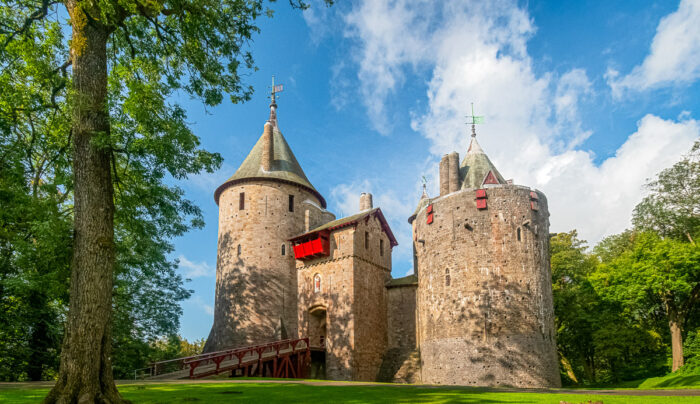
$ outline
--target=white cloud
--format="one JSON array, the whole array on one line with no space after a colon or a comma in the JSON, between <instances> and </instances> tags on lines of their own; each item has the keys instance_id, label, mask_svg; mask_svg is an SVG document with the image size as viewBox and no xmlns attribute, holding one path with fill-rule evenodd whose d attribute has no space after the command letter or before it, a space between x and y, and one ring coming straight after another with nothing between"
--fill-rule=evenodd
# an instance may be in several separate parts
<instances>
[{"instance_id":1,"label":"white cloud","mask_svg":"<svg viewBox=\"0 0 700 404\"><path fill-rule=\"evenodd\" d=\"M204 311L207 315L212 316L214 315L214 310L213 306L204 302L200 296L196 295L194 295L189 301L195 305L197 307Z\"/></svg>"},{"instance_id":2,"label":"white cloud","mask_svg":"<svg viewBox=\"0 0 700 404\"><path fill-rule=\"evenodd\" d=\"M550 155L546 163L537 168L533 167L529 183L543 190L547 195L550 206L552 231L566 231L577 228L583 238L595 243L605 236L620 232L631 225L630 220L634 206L641 201L644 193L643 186L646 181L660 171L676 162L682 154L689 150L694 140L700 136L700 123L694 119L676 122L648 114L638 122L637 131L628 137L625 143L617 150L616 155L607 159L599 166L594 165L592 153L571 150L557 155Z\"/></svg>"},{"instance_id":3,"label":"white cloud","mask_svg":"<svg viewBox=\"0 0 700 404\"><path fill-rule=\"evenodd\" d=\"M198 263L188 260L185 256L181 254L178 258L179 264L180 269L184 270L184 277L188 279L203 277L210 277L214 275L214 270L204 261Z\"/></svg>"},{"instance_id":4,"label":"white cloud","mask_svg":"<svg viewBox=\"0 0 700 404\"><path fill-rule=\"evenodd\" d=\"M330 14L329 7L325 5L323 1L319 0L311 0L309 5L312 5L301 13L307 25L311 31L310 39L314 45L318 45L326 36L330 34L331 25L327 23Z\"/></svg>"},{"instance_id":5,"label":"white cloud","mask_svg":"<svg viewBox=\"0 0 700 404\"><path fill-rule=\"evenodd\" d=\"M430 141L432 192L436 187L436 164L442 154L456 150L464 155L469 137L463 121L470 102L476 102L477 114L486 116L487 124L478 129L480 143L504 175L517 183L539 188L548 195L552 231L566 231L574 228L593 244L606 235L624 230L628 226L632 208L642 198L644 181L677 160L700 134L697 122L687 117L675 122L648 115L639 121L637 131L630 135L614 156L596 166L592 153L576 149L591 133L582 127L579 110L580 101L592 93L591 84L585 71L575 68L561 75L551 72L537 75L526 49L527 41L535 29L526 11L519 8L515 1L503 0L488 2L450 2L366 0L355 7L345 20L348 25L347 33L355 42L355 59L358 64L360 82L369 117L379 131L391 131L382 117L389 96L398 90L406 72L419 66L429 74L426 110L412 112L412 128ZM381 189L385 195L401 195L406 191L389 188ZM399 234L408 234L404 220L399 228L392 226ZM410 213L418 195L412 195L410 207L403 209ZM420 179L420 172L405 174ZM346 188L338 188L342 197Z\"/></svg>"},{"instance_id":6,"label":"white cloud","mask_svg":"<svg viewBox=\"0 0 700 404\"><path fill-rule=\"evenodd\" d=\"M619 72L610 69L607 76L608 82L613 91L613 95L618 98L622 96L626 90L644 90L672 84L680 84L693 82L700 77L700 0L681 0L678 10L662 18L658 26L648 54L641 65L635 66L628 75L620 77Z\"/></svg>"}]
</instances>

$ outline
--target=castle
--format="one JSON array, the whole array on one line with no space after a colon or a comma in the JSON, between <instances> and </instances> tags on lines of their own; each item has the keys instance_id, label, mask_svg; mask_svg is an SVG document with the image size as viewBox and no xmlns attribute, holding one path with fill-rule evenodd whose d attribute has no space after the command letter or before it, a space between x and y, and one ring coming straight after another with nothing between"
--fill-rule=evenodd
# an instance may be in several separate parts
<instances>
[{"instance_id":1,"label":"castle","mask_svg":"<svg viewBox=\"0 0 700 404\"><path fill-rule=\"evenodd\" d=\"M424 191L416 210L408 220L412 227L415 275L397 279L391 278L391 251L398 244L380 208L373 207L372 194L362 194L357 214L338 219L326 209L326 201L309 181L278 127L274 91L268 120L265 124L262 135L234 175L215 190L214 197L219 207L219 231L214 322L204 352L295 337L309 337L313 352L312 377L340 380L392 381L485 386L559 387L560 379L556 349L549 254L549 217L546 198L541 192L506 182L479 145L472 127L472 141L461 165L457 152L444 156L440 164L440 195L431 199Z\"/></svg>"}]
</instances>

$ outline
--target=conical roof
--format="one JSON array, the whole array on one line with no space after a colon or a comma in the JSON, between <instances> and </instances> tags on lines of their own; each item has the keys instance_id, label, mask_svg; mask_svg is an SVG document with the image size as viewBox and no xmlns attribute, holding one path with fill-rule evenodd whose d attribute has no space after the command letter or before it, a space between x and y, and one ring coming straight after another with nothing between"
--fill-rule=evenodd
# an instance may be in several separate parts
<instances>
[{"instance_id":1,"label":"conical roof","mask_svg":"<svg viewBox=\"0 0 700 404\"><path fill-rule=\"evenodd\" d=\"M305 188L316 196L324 209L326 206L326 201L310 182L298 162L289 145L278 128L275 120L273 124L272 134L274 155L270 171L264 171L262 167L263 141L264 133L259 139L241 165L231 178L230 178L215 191L215 201L218 203L219 196L228 186L245 181L254 180L269 180L295 184Z\"/></svg>"},{"instance_id":2,"label":"conical roof","mask_svg":"<svg viewBox=\"0 0 700 404\"><path fill-rule=\"evenodd\" d=\"M409 224L411 224L416 217L420 211L422 209L429 204L430 200L428 196L424 184L423 192L416 209L414 212L408 219Z\"/></svg>"},{"instance_id":3,"label":"conical roof","mask_svg":"<svg viewBox=\"0 0 700 404\"><path fill-rule=\"evenodd\" d=\"M491 183L506 184L506 180L501 175L485 153L477 141L475 136L472 136L470 145L466 155L460 167L460 177L462 181L461 189L468 189L481 188L486 183Z\"/></svg>"}]
</instances>

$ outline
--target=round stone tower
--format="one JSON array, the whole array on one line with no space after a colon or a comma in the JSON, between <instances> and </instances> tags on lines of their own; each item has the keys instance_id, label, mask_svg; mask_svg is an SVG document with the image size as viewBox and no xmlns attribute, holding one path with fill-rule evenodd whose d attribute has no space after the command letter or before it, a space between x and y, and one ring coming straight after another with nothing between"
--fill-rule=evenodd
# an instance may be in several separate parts
<instances>
[{"instance_id":1,"label":"round stone tower","mask_svg":"<svg viewBox=\"0 0 700 404\"><path fill-rule=\"evenodd\" d=\"M527 187L512 185L503 178L478 144L474 132L468 152L461 166L455 152L442 158L440 172L440 196L436 198L422 197L417 210L409 219L413 227L415 266L418 278L417 301L418 318L417 335L421 358L421 379L425 383L488 386L559 387L560 379L556 348L549 254L549 216L545 194Z\"/></svg>"},{"instance_id":2,"label":"round stone tower","mask_svg":"<svg viewBox=\"0 0 700 404\"><path fill-rule=\"evenodd\" d=\"M277 125L275 100L273 92L270 116L262 135L234 175L215 191L214 197L219 207L219 228L214 322L203 352L211 352L233 347L262 343L297 336L297 279L293 249L287 239L335 219L326 209L326 201L308 180Z\"/></svg>"}]
</instances>

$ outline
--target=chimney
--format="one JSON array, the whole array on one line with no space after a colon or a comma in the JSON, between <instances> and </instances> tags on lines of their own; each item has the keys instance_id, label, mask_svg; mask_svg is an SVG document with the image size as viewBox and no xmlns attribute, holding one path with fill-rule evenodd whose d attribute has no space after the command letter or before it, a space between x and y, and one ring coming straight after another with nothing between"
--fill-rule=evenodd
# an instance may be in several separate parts
<instances>
[{"instance_id":1,"label":"chimney","mask_svg":"<svg viewBox=\"0 0 700 404\"><path fill-rule=\"evenodd\" d=\"M459 155L457 152L453 152L448 155L449 166L448 183L449 193L455 192L459 190Z\"/></svg>"},{"instance_id":2,"label":"chimney","mask_svg":"<svg viewBox=\"0 0 700 404\"><path fill-rule=\"evenodd\" d=\"M440 197L446 195L450 192L449 189L449 159L448 155L444 155L440 161L439 170Z\"/></svg>"},{"instance_id":3,"label":"chimney","mask_svg":"<svg viewBox=\"0 0 700 404\"><path fill-rule=\"evenodd\" d=\"M362 211L369 210L373 208L373 204L372 195L371 193L362 193L360 197L360 211Z\"/></svg>"},{"instance_id":4,"label":"chimney","mask_svg":"<svg viewBox=\"0 0 700 404\"><path fill-rule=\"evenodd\" d=\"M272 162L274 158L273 125L268 121L264 126L264 130L262 138L263 146L261 162L261 166L264 171L271 171Z\"/></svg>"}]
</instances>

